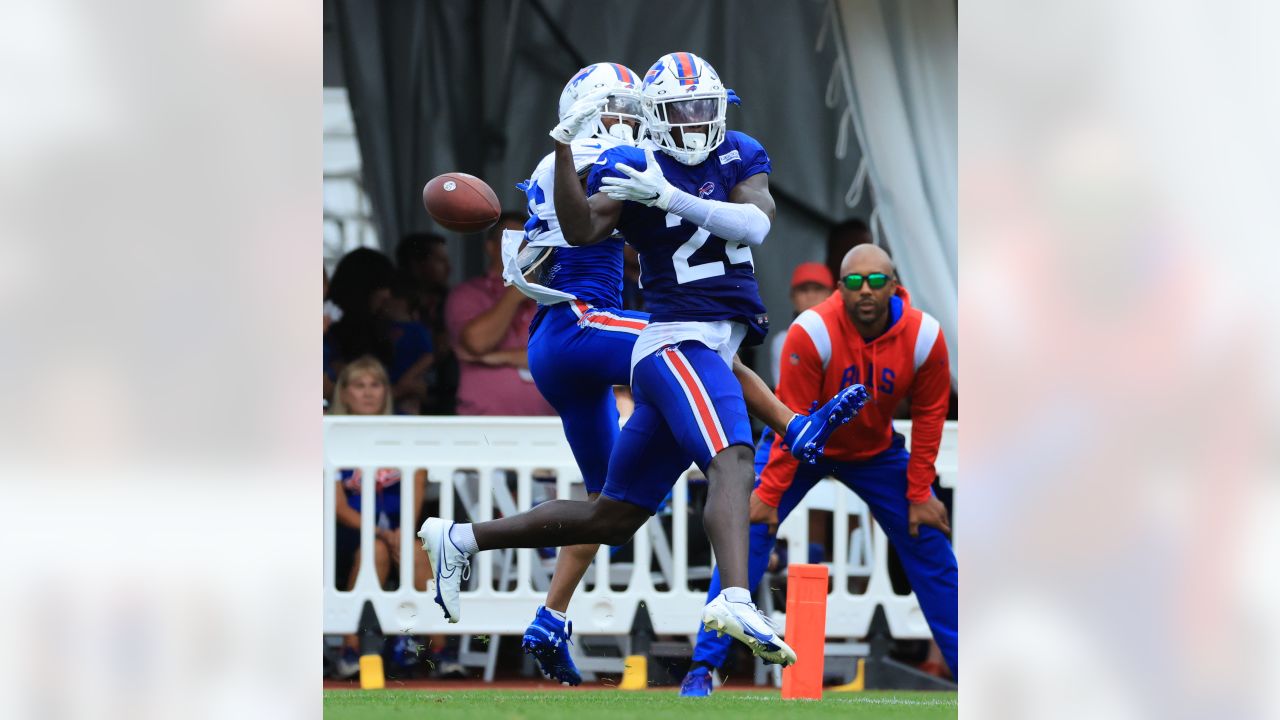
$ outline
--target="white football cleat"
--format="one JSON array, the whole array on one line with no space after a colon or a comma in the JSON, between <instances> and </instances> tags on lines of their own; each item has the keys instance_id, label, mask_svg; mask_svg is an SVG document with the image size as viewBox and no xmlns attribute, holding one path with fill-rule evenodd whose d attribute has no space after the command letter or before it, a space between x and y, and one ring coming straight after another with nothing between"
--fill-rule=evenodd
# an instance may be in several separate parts
<instances>
[{"instance_id":1,"label":"white football cleat","mask_svg":"<svg viewBox=\"0 0 1280 720\"><path fill-rule=\"evenodd\" d=\"M449 623L457 623L460 619L460 599L461 583L469 578L469 556L455 546L449 537L449 531L455 523L439 518L427 518L417 534L421 540L434 570L436 587L435 602L442 608Z\"/></svg>"},{"instance_id":2,"label":"white football cleat","mask_svg":"<svg viewBox=\"0 0 1280 720\"><path fill-rule=\"evenodd\" d=\"M753 653L766 661L787 667L797 661L797 655L778 635L769 619L762 615L753 603L741 603L728 601L722 593L704 607L702 618L704 628L709 631L715 631L722 635L726 633L747 645Z\"/></svg>"}]
</instances>

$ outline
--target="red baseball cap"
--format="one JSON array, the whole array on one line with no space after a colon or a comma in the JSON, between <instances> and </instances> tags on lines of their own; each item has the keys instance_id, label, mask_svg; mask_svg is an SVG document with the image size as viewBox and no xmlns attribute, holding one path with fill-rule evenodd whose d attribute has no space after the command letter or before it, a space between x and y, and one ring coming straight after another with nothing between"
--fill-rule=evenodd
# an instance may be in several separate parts
<instances>
[{"instance_id":1,"label":"red baseball cap","mask_svg":"<svg viewBox=\"0 0 1280 720\"><path fill-rule=\"evenodd\" d=\"M825 264L817 262L805 262L796 267L792 275L790 285L792 289L807 283L817 283L829 289L834 287L835 283L830 270Z\"/></svg>"}]
</instances>

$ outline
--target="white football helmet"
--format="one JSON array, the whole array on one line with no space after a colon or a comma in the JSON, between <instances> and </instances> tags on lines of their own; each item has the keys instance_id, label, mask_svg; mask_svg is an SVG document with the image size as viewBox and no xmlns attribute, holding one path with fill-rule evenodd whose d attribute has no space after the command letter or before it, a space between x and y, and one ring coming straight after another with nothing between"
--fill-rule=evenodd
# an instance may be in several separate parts
<instances>
[{"instance_id":1,"label":"white football helmet","mask_svg":"<svg viewBox=\"0 0 1280 720\"><path fill-rule=\"evenodd\" d=\"M715 69L704 60L690 52L677 52L662 56L646 73L641 90L649 134L659 148L683 164L694 165L701 163L724 141L726 130L725 120L728 94ZM672 133L673 129L680 129L681 140L677 142Z\"/></svg>"},{"instance_id":2,"label":"white football helmet","mask_svg":"<svg viewBox=\"0 0 1280 720\"><path fill-rule=\"evenodd\" d=\"M624 65L613 63L596 63L580 69L562 90L558 110L559 118L563 120L570 107L579 100L594 93L608 91L608 102L594 126L586 126L577 139L595 138L610 139L633 146L646 135L646 123L639 88L639 76ZM618 120L606 125L606 118ZM634 121L634 127L622 120Z\"/></svg>"}]
</instances>

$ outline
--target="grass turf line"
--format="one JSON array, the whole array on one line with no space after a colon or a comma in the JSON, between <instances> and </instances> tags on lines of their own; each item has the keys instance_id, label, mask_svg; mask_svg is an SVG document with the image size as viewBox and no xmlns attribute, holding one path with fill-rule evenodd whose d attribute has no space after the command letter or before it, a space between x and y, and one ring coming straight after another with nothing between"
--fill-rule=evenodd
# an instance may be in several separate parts
<instances>
[{"instance_id":1,"label":"grass turf line","mask_svg":"<svg viewBox=\"0 0 1280 720\"><path fill-rule=\"evenodd\" d=\"M434 720L453 718L472 720L529 720L549 718L636 720L696 715L697 720L777 720L781 711L786 717L830 717L837 712L841 718L875 718L879 720L929 720L958 717L956 692L869 691L858 693L825 693L821 701L782 701L776 691L721 691L708 698L679 698L674 687L670 692L576 691L552 691L532 692L483 690L444 692L408 690L383 690L375 691L333 690L324 692L324 718L331 720L370 720L430 717Z\"/></svg>"}]
</instances>

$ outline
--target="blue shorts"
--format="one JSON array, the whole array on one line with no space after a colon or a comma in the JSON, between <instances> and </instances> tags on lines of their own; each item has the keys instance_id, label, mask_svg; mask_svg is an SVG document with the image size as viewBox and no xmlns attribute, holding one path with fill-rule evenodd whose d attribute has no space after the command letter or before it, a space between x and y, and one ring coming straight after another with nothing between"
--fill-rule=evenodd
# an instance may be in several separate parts
<instances>
[{"instance_id":1,"label":"blue shorts","mask_svg":"<svg viewBox=\"0 0 1280 720\"><path fill-rule=\"evenodd\" d=\"M685 341L661 349L639 360L632 371L632 387L636 410L623 429L609 467L609 474L603 493L607 497L641 506L655 512L681 474L693 463L705 472L714 456L731 445L752 446L751 428L740 384L723 358L705 345L695 341Z\"/></svg>"},{"instance_id":2,"label":"blue shorts","mask_svg":"<svg viewBox=\"0 0 1280 720\"><path fill-rule=\"evenodd\" d=\"M619 419L613 389L614 385L629 385L631 351L639 334L648 321L649 314L635 311L595 308L579 300L543 307L536 316L528 347L529 368L540 393L558 412L588 493L599 493L604 486L610 458L619 433Z\"/></svg>"}]
</instances>

